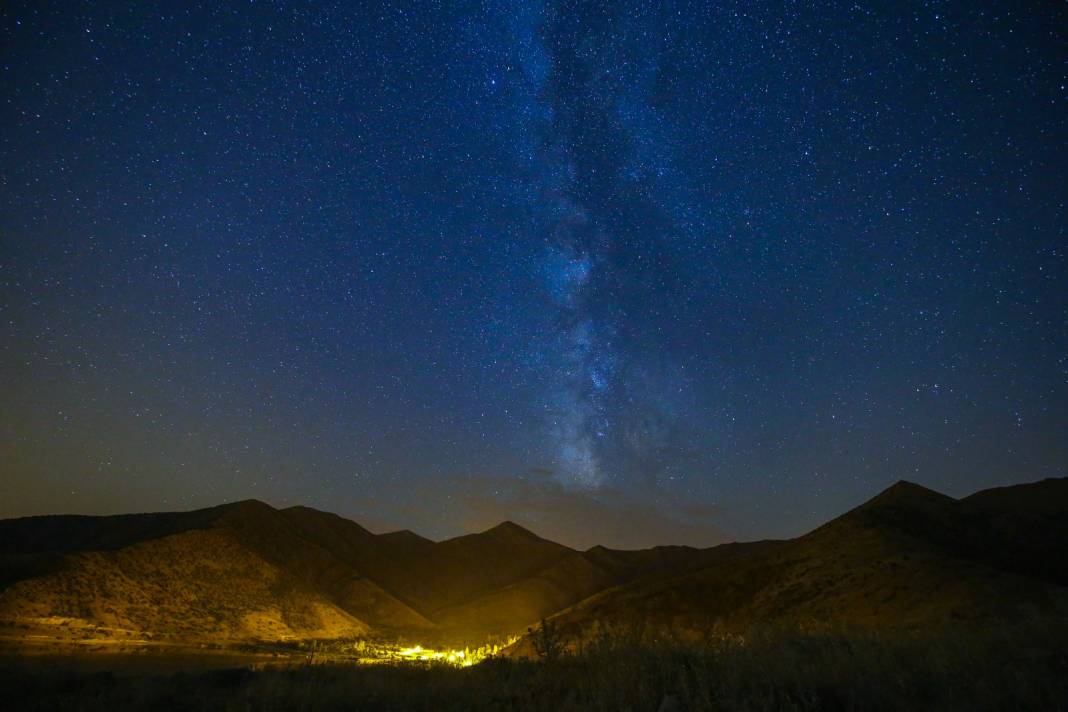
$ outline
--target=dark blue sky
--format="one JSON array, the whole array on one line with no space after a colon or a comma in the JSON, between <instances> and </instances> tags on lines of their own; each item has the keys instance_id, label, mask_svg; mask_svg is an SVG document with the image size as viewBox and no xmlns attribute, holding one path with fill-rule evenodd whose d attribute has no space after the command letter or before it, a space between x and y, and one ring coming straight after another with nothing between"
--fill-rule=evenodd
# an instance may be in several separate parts
<instances>
[{"instance_id":1,"label":"dark blue sky","mask_svg":"<svg viewBox=\"0 0 1068 712\"><path fill-rule=\"evenodd\" d=\"M0 515L189 508L250 497L333 510L376 528L404 526L439 537L512 519L565 543L627 545L796 535L904 477L958 496L988 486L1068 474L1068 292L1066 257L1065 11L1058 3L332 3L12 3L0 11L0 366Z\"/></svg>"}]
</instances>

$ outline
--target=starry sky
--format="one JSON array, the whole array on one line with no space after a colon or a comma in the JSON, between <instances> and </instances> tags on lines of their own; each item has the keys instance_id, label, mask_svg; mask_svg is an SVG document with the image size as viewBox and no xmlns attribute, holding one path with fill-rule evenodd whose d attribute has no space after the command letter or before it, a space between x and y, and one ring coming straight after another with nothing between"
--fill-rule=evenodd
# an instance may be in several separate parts
<instances>
[{"instance_id":1,"label":"starry sky","mask_svg":"<svg viewBox=\"0 0 1068 712\"><path fill-rule=\"evenodd\" d=\"M982 488L1068 474L1068 269L1066 263L1066 13L1062 3L914 2L861 3L639 2L22 2L0 9L0 516L186 509L253 497L281 506L305 504L349 516L375 530L407 527L436 538L483 528L508 518L573 546L714 542L797 535L905 478L958 497Z\"/></svg>"}]
</instances>

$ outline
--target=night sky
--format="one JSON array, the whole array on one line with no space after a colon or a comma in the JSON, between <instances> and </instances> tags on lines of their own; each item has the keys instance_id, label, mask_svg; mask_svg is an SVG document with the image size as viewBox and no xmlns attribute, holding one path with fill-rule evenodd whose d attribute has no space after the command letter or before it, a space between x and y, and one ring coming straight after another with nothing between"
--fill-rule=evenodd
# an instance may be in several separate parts
<instances>
[{"instance_id":1,"label":"night sky","mask_svg":"<svg viewBox=\"0 0 1068 712\"><path fill-rule=\"evenodd\" d=\"M1062 3L437 2L43 3L14 1L0 8L0 516L187 509L254 497L278 506L304 504L346 515L377 531L406 526L436 539L512 519L565 544L630 546L798 535L903 478L958 496L990 486L1068 475L1068 242L1065 235L1067 14Z\"/></svg>"}]
</instances>

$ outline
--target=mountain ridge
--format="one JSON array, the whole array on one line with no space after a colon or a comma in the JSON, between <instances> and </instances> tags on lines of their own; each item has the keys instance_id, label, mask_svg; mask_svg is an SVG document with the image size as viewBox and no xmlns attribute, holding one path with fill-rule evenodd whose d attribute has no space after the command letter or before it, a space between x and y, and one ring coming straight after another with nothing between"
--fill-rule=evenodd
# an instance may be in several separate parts
<instances>
[{"instance_id":1,"label":"mountain ridge","mask_svg":"<svg viewBox=\"0 0 1068 712\"><path fill-rule=\"evenodd\" d=\"M565 636L576 641L594 635L599 626L627 626L638 620L648 629L681 637L714 634L741 634L754 626L903 628L948 625L975 625L1037 615L1068 616L1068 595L1061 566L1039 566L1027 552L1039 546L1039 564L1068 559L1068 538L1048 538L1044 526L1057 526L1068 509L1068 486L1057 487L1063 495L1059 504L1044 503L1045 519L1027 520L1028 528L1019 530L1013 540L994 529L989 511L1004 516L1010 506L988 496L987 515L977 516L961 501L904 480L891 486L855 508L800 537L754 548L731 559L660 577L643 577L597 594L552 617ZM529 642L516 647L516 655L531 655Z\"/></svg>"},{"instance_id":2,"label":"mountain ridge","mask_svg":"<svg viewBox=\"0 0 1068 712\"><path fill-rule=\"evenodd\" d=\"M278 509L252 498L192 511L101 516L49 515L0 520L0 621L72 620L155 635L205 640L345 636L376 634L435 636L471 642L522 631L541 618L553 618L579 640L594 625L643 621L653 629L670 629L686 636L701 631L740 631L757 622L794 625L841 624L875 627L926 625L937 619L962 620L1064 609L1068 579L1068 478L986 490L958 499L901 479L856 507L794 540L728 543L705 549L671 545L622 551L599 545L580 551L545 539L509 519L482 531L433 542L406 529L377 535L346 517L300 505Z\"/></svg>"}]
</instances>

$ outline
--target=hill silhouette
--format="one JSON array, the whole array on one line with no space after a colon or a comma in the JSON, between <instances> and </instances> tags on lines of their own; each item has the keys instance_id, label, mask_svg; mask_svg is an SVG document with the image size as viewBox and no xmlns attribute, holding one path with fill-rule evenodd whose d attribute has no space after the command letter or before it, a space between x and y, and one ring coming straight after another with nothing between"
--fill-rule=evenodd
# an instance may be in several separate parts
<instances>
[{"instance_id":1,"label":"hill silhouette","mask_svg":"<svg viewBox=\"0 0 1068 712\"><path fill-rule=\"evenodd\" d=\"M277 509L255 499L189 512L92 517L63 515L0 520L0 620L20 630L86 629L118 631L127 637L190 641L351 637L372 634L443 637L451 641L476 642L492 635L519 633L542 618L552 618L569 639L576 642L612 626L685 637L743 632L755 626L902 628L1059 614L1068 609L1068 480L1058 479L985 491L957 500L910 482L899 482L858 507L795 540L727 544L707 549L667 546L629 552L598 546L581 552L543 538L511 521L485 531L436 542L405 530L378 535L343 517L305 507ZM521 641L515 653L530 652Z\"/></svg>"},{"instance_id":2,"label":"hill silhouette","mask_svg":"<svg viewBox=\"0 0 1068 712\"><path fill-rule=\"evenodd\" d=\"M693 571L669 577L644 577L599 593L554 617L569 639L583 640L606 626L626 629L640 623L646 630L684 638L702 636L710 632L738 634L764 625L813 629L838 627L901 628L1000 621L1068 612L1068 590L1063 587L1064 537L1058 538L1068 511L1068 481L1057 480L982 492L959 501L910 482L899 482L862 505L795 540L734 546L734 552L720 546L721 558ZM529 647L520 646L517 653L529 655Z\"/></svg>"}]
</instances>

